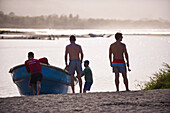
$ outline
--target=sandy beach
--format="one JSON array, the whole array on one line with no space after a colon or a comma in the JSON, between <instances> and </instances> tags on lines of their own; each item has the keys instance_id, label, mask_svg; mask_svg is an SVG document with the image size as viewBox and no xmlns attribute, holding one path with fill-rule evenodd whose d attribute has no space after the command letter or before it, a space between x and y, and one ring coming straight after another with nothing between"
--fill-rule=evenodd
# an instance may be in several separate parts
<instances>
[{"instance_id":1,"label":"sandy beach","mask_svg":"<svg viewBox=\"0 0 170 113\"><path fill-rule=\"evenodd\" d=\"M15 112L20 113L26 112L33 113L31 112L37 113L37 112L41 113L66 112L92 112L96 113L101 112L128 113L135 113L133 112L142 113L146 112L149 113L166 113L170 112L170 89L166 89L160 90L161 89L157 90L141 91L119 92L101 92L82 94L51 94L47 95L31 96L11 97L7 98L0 98L0 112L3 113Z\"/></svg>"}]
</instances>

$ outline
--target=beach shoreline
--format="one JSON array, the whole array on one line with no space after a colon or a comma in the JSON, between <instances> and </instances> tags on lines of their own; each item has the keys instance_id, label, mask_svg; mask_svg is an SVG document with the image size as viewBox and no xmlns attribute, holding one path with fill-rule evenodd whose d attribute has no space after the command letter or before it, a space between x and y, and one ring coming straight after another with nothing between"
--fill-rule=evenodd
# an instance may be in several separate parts
<instances>
[{"instance_id":1,"label":"beach shoreline","mask_svg":"<svg viewBox=\"0 0 170 113\"><path fill-rule=\"evenodd\" d=\"M0 39L29 39L46 40L55 40L61 38L67 38L71 35L73 34L76 35L77 38L107 38L114 37L114 34L120 30L116 29L36 29L32 28L28 29L22 28L0 28ZM170 36L170 29L122 29L122 34L123 32L124 36Z\"/></svg>"},{"instance_id":2,"label":"beach shoreline","mask_svg":"<svg viewBox=\"0 0 170 113\"><path fill-rule=\"evenodd\" d=\"M165 113L170 112L170 89L161 89L157 90L137 91L132 91L128 92L124 91L120 92L101 92L82 94L76 93L78 94L53 94L34 96L9 97L5 98L0 98L0 112L37 112L41 113L48 112L46 113L61 112L92 112L96 113L101 112L116 112L120 113L131 112L136 112L141 113L145 112L152 113L150 112L159 113Z\"/></svg>"}]
</instances>

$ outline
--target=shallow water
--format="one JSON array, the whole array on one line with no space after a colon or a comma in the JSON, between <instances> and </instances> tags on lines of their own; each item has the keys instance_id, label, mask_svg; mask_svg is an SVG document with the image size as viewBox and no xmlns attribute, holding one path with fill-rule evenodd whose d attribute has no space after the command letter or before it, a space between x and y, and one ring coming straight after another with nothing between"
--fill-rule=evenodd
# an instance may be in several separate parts
<instances>
[{"instance_id":1,"label":"shallow water","mask_svg":"<svg viewBox=\"0 0 170 113\"><path fill-rule=\"evenodd\" d=\"M19 64L23 64L27 58L27 53L32 50L35 54L35 58L47 57L50 64L63 68L65 67L64 58L65 46L70 43L68 38L64 38L57 40L0 40L0 56L1 54L0 63L0 73L1 71L0 78L0 97L19 96L19 94L16 86L13 82L11 76L8 72L10 68ZM129 54L130 62L131 72L128 72L129 86L131 90L137 90L140 88L136 86L139 81L148 81L150 76L157 71L164 66L162 66L163 62L170 64L170 36L151 36L125 35L123 39L123 43L126 43ZM112 69L109 64L109 48L110 44L116 40L112 37L110 38L80 38L75 42L81 45L84 53L84 60L90 60L90 66L93 72L94 84L92 85L91 92L110 91L117 91L114 82L114 74L112 73ZM122 76L120 76L120 90L125 90L123 82ZM77 84L76 88L76 92L79 92L79 88ZM83 80L84 83L84 77Z\"/></svg>"}]
</instances>

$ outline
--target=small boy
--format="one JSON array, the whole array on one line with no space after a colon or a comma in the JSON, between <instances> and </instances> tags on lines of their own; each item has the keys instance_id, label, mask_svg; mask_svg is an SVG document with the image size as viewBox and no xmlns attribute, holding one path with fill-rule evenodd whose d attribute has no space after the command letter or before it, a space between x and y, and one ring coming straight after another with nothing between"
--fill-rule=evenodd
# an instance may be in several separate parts
<instances>
[{"instance_id":1,"label":"small boy","mask_svg":"<svg viewBox=\"0 0 170 113\"><path fill-rule=\"evenodd\" d=\"M83 93L86 93L87 90L90 91L91 86L93 83L93 79L92 72L89 66L89 61L87 60L83 62L85 63L84 64L85 68L82 73L81 76L82 78L85 74L85 83L83 91Z\"/></svg>"}]
</instances>

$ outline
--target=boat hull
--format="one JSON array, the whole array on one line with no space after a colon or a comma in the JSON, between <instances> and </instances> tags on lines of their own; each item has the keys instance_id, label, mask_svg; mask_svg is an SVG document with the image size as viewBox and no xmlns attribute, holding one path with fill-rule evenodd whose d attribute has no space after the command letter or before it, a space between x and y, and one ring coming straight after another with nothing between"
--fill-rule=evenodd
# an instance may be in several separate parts
<instances>
[{"instance_id":1,"label":"boat hull","mask_svg":"<svg viewBox=\"0 0 170 113\"><path fill-rule=\"evenodd\" d=\"M43 76L43 78L41 82L41 87L40 94L59 94L68 93L70 88L70 75L65 71L57 67L49 65L43 64L41 64ZM24 64L16 66L10 70L10 72L12 75L13 80L14 82L17 86L21 95L33 95L33 93L29 88L28 83L29 85L30 74L27 72ZM35 91L37 86L35 84Z\"/></svg>"}]
</instances>

